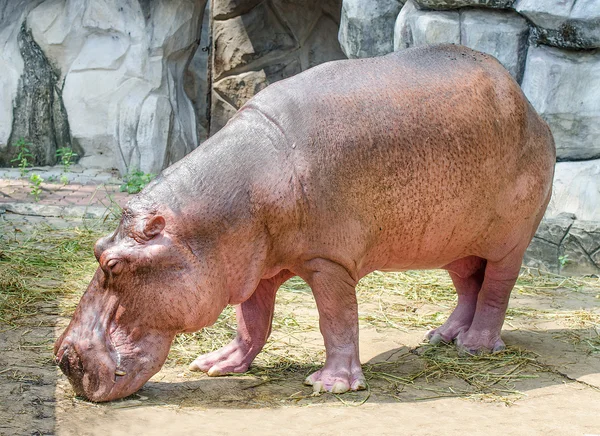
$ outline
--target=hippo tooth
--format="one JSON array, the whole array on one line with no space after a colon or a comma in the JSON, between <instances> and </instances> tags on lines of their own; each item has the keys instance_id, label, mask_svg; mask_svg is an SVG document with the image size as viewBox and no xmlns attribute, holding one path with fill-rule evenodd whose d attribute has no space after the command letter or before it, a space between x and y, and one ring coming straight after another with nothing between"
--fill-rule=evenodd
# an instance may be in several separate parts
<instances>
[{"instance_id":1,"label":"hippo tooth","mask_svg":"<svg viewBox=\"0 0 600 436\"><path fill-rule=\"evenodd\" d=\"M121 370L117 370L119 369L115 370L114 374L118 376L122 376L126 375L126 372Z\"/></svg>"}]
</instances>

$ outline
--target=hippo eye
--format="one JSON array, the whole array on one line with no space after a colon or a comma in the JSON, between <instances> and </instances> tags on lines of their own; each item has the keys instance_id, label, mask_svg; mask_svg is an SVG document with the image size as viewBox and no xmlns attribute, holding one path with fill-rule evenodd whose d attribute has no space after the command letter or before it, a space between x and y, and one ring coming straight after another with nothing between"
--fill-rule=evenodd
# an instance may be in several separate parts
<instances>
[{"instance_id":1,"label":"hippo eye","mask_svg":"<svg viewBox=\"0 0 600 436\"><path fill-rule=\"evenodd\" d=\"M117 274L121 272L123 268L123 262L118 259L112 258L114 259L111 259L105 264L106 268L110 270L113 274Z\"/></svg>"}]
</instances>

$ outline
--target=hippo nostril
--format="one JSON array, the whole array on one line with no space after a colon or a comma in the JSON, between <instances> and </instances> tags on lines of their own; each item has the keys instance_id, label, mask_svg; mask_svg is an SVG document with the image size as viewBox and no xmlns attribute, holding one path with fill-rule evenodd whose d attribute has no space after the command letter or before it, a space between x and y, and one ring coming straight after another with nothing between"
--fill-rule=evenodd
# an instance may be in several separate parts
<instances>
[{"instance_id":1,"label":"hippo nostril","mask_svg":"<svg viewBox=\"0 0 600 436\"><path fill-rule=\"evenodd\" d=\"M84 370L82 362L79 356L75 350L71 347L65 347L61 354L56 357L58 365L62 371L69 379L78 378L82 378Z\"/></svg>"}]
</instances>

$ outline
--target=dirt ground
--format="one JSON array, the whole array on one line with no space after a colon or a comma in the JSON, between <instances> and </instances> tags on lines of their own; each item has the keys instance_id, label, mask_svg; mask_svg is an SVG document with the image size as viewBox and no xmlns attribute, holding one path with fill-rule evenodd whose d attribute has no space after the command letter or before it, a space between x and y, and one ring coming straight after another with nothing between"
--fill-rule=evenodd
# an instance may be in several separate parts
<instances>
[{"instance_id":1,"label":"dirt ground","mask_svg":"<svg viewBox=\"0 0 600 436\"><path fill-rule=\"evenodd\" d=\"M440 325L455 304L450 298L433 299L397 292L385 283L359 289L361 329L361 358L370 388L366 391L341 395L324 394L315 396L301 381L325 358L312 296L301 285L284 288L279 294L273 335L248 375L211 378L187 370L187 366L204 346L197 338L211 339L213 349L223 340L222 330L231 334L231 310L226 313L222 322L201 336L183 336L177 339L165 367L138 392L129 398L105 404L93 404L75 396L66 379L52 363L52 344L68 322L64 307L72 309L72 301L47 301L36 305L34 314L15 324L0 324L0 435L55 434L59 435L270 434L350 435L357 434L390 435L425 435L484 434L489 435L600 435L600 343L597 329L600 316L600 286L593 286L594 278L576 285L565 279L564 284L530 287L525 283L515 289L503 333L508 352L485 358L457 356L452 346L432 347L421 342L428 325ZM440 274L430 276L405 276L416 281L407 289L422 293L439 286ZM26 233L39 221L7 216L8 224ZM64 299L76 301L78 290Z\"/></svg>"}]
</instances>

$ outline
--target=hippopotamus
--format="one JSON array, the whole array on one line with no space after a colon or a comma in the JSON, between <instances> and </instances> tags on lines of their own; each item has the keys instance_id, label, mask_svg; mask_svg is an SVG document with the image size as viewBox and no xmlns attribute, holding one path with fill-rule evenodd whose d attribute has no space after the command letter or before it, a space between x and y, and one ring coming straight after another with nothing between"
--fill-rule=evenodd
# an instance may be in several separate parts
<instances>
[{"instance_id":1,"label":"hippopotamus","mask_svg":"<svg viewBox=\"0 0 600 436\"><path fill-rule=\"evenodd\" d=\"M99 265L67 328L54 345L55 359L77 394L99 403L135 393L163 364L176 333L193 332L213 324L226 305L236 305L237 335L228 346L193 360L189 368L215 376L246 371L269 337L277 289L290 277L299 276L310 286L317 305L326 354L324 366L304 381L316 391L341 392L364 389L366 385L359 358L358 314L355 287L362 277L376 270L447 269L459 296L456 308L445 323L427 334L431 343L452 342L468 353L495 352L505 347L500 335L510 294L520 271L522 258L550 199L556 151L551 133L510 75L494 57L459 46L443 45L408 49L380 57L329 62L269 86L245 103L227 125L195 150L168 168L125 206L117 230L95 244L94 253Z\"/></svg>"}]
</instances>

